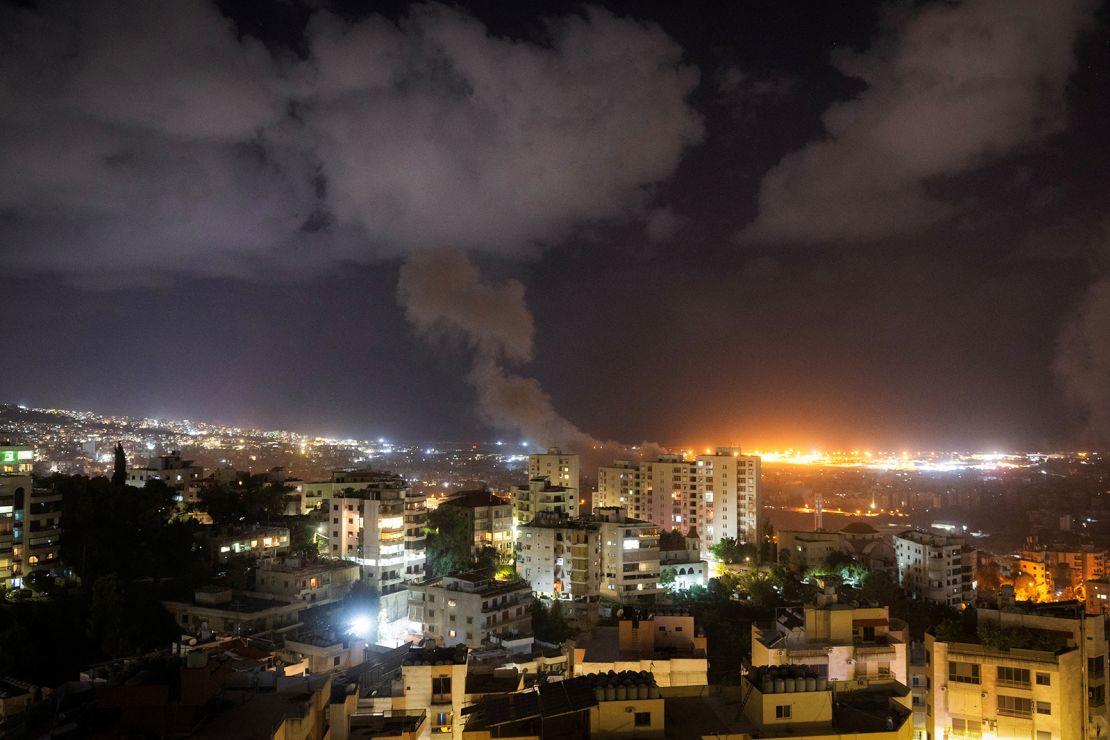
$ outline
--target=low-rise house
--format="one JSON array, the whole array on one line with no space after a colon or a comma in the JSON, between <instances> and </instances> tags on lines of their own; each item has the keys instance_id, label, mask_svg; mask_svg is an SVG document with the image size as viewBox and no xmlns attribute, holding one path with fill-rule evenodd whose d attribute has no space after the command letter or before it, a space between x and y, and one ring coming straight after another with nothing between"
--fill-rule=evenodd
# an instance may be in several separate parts
<instances>
[{"instance_id":1,"label":"low-rise house","mask_svg":"<svg viewBox=\"0 0 1110 740\"><path fill-rule=\"evenodd\" d=\"M254 593L236 592L227 587L211 586L198 589L190 601L163 601L163 606L169 611L184 633L197 635L206 640L211 635L222 636L244 636L293 626L299 623L301 614L309 605L302 601L289 601Z\"/></svg>"},{"instance_id":2,"label":"low-rise house","mask_svg":"<svg viewBox=\"0 0 1110 740\"><path fill-rule=\"evenodd\" d=\"M342 600L360 579L360 566L352 561L333 559L308 561L293 558L282 561L271 561L260 564L256 570L255 591L266 593L291 601L302 601L314 604L326 604Z\"/></svg>"},{"instance_id":3,"label":"low-rise house","mask_svg":"<svg viewBox=\"0 0 1110 740\"><path fill-rule=\"evenodd\" d=\"M225 562L234 555L250 555L264 560L276 558L280 552L287 552L290 546L290 533L288 528L262 525L250 525L231 527L208 527L194 535L213 564Z\"/></svg>"},{"instance_id":4,"label":"low-rise house","mask_svg":"<svg viewBox=\"0 0 1110 740\"><path fill-rule=\"evenodd\" d=\"M774 623L752 624L752 666L796 665L811 669L819 676L833 683L844 682L858 686L895 681L908 684L907 626L899 620L890 618L887 607L861 607L839 602L834 587L826 586L813 605L780 609Z\"/></svg>"}]
</instances>

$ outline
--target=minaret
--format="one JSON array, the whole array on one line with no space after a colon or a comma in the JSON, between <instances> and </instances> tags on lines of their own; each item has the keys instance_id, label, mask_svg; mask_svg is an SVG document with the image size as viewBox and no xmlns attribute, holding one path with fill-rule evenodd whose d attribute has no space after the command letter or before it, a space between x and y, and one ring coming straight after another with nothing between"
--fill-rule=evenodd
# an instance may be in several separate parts
<instances>
[{"instance_id":1,"label":"minaret","mask_svg":"<svg viewBox=\"0 0 1110 740\"><path fill-rule=\"evenodd\" d=\"M819 531L823 529L823 500L822 495L819 491L815 496L814 517L815 515L815 531Z\"/></svg>"}]
</instances>

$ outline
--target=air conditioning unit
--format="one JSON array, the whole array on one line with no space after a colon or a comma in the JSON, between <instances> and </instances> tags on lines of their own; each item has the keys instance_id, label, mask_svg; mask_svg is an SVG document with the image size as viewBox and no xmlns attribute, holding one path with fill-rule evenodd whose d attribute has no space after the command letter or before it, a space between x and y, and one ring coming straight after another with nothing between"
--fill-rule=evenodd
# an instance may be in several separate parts
<instances>
[{"instance_id":1,"label":"air conditioning unit","mask_svg":"<svg viewBox=\"0 0 1110 740\"><path fill-rule=\"evenodd\" d=\"M628 713L632 713L636 710L635 706L629 706L625 708L624 712Z\"/></svg>"}]
</instances>

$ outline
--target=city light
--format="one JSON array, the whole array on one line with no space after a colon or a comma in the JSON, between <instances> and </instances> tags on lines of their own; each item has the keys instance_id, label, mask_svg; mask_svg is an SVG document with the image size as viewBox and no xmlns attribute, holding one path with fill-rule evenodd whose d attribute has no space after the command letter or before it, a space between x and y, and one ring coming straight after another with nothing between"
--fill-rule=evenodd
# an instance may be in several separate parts
<instances>
[{"instance_id":1,"label":"city light","mask_svg":"<svg viewBox=\"0 0 1110 740\"><path fill-rule=\"evenodd\" d=\"M355 616L351 619L349 627L349 633L357 637L364 639L369 639L373 634L373 629L377 620L373 619L368 615L363 614Z\"/></svg>"}]
</instances>

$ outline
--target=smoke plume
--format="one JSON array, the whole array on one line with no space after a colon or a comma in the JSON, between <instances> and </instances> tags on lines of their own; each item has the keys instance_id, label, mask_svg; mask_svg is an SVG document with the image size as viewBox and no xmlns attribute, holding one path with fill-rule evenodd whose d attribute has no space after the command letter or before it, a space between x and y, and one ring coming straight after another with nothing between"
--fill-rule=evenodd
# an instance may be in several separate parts
<instances>
[{"instance_id":1,"label":"smoke plume","mask_svg":"<svg viewBox=\"0 0 1110 740\"><path fill-rule=\"evenodd\" d=\"M407 318L420 333L433 339L444 336L461 338L474 352L473 365L466 379L476 389L479 411L484 421L497 428L518 431L535 444L543 446L565 446L581 451L601 444L558 414L550 397L535 379L520 376L506 370L505 363L527 363L533 358L533 318L526 305L523 286L514 279L496 285L483 281L478 271L463 252L451 248L415 254L401 269L398 285L398 298Z\"/></svg>"},{"instance_id":2,"label":"smoke plume","mask_svg":"<svg viewBox=\"0 0 1110 740\"><path fill-rule=\"evenodd\" d=\"M1085 444L1105 447L1110 441L1110 277L1105 272L1091 285L1073 317L1064 327L1059 337L1053 371L1068 398L1085 413L1085 427L1081 441ZM1102 237L1103 248L1096 258L1110 256L1110 228Z\"/></svg>"}]
</instances>

